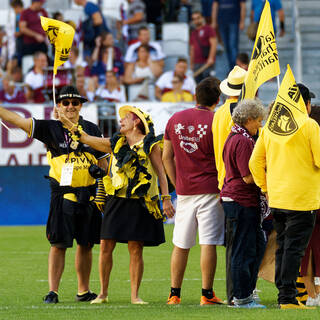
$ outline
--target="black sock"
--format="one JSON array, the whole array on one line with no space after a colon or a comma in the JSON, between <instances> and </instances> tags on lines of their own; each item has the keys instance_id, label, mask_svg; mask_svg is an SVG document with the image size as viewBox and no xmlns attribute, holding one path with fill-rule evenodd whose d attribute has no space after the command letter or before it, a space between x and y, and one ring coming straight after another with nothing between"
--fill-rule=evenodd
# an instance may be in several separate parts
<instances>
[{"instance_id":1,"label":"black sock","mask_svg":"<svg viewBox=\"0 0 320 320\"><path fill-rule=\"evenodd\" d=\"M172 288L171 286L171 291L170 296L176 296L180 298L181 288Z\"/></svg>"},{"instance_id":2,"label":"black sock","mask_svg":"<svg viewBox=\"0 0 320 320\"><path fill-rule=\"evenodd\" d=\"M213 291L212 287L211 289L203 289L202 287L202 296L204 296L209 299L212 299L213 297Z\"/></svg>"}]
</instances>

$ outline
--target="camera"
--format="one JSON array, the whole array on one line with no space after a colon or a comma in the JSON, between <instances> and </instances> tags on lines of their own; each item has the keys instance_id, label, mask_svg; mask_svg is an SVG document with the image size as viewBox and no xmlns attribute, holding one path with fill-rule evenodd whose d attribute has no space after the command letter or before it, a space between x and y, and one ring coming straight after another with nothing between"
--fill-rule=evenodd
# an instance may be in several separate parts
<instances>
[{"instance_id":1,"label":"camera","mask_svg":"<svg viewBox=\"0 0 320 320\"><path fill-rule=\"evenodd\" d=\"M98 166L94 164L91 164L88 170L89 170L89 174L94 178L96 179L101 178L102 178L106 175L106 171Z\"/></svg>"}]
</instances>

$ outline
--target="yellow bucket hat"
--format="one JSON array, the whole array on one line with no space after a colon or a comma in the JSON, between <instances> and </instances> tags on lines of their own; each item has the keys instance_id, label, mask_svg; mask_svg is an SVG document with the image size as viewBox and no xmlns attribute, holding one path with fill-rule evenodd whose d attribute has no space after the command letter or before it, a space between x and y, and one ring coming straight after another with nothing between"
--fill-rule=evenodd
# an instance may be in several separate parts
<instances>
[{"instance_id":1,"label":"yellow bucket hat","mask_svg":"<svg viewBox=\"0 0 320 320\"><path fill-rule=\"evenodd\" d=\"M149 125L153 123L149 114L145 113L140 109L136 107L128 105L126 105L121 107L120 106L119 112L120 118L124 118L127 113L130 112L131 112L137 115L144 125L146 134L146 135L150 132Z\"/></svg>"}]
</instances>

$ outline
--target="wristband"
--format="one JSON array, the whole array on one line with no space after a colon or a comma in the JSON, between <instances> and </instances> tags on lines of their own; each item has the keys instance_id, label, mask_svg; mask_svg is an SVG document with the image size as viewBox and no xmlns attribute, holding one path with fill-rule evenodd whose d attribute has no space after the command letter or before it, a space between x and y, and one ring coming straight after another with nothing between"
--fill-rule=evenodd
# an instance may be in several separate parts
<instances>
[{"instance_id":1,"label":"wristband","mask_svg":"<svg viewBox=\"0 0 320 320\"><path fill-rule=\"evenodd\" d=\"M280 29L284 31L285 30L285 26L284 21L280 21Z\"/></svg>"},{"instance_id":2,"label":"wristband","mask_svg":"<svg viewBox=\"0 0 320 320\"><path fill-rule=\"evenodd\" d=\"M166 200L171 200L171 195L161 195L161 201Z\"/></svg>"}]
</instances>

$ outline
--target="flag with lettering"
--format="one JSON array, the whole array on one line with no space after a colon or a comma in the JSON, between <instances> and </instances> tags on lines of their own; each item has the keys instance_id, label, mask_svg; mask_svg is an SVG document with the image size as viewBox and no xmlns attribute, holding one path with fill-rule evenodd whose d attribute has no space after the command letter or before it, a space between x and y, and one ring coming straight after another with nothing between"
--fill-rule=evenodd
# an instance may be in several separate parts
<instances>
[{"instance_id":1,"label":"flag with lettering","mask_svg":"<svg viewBox=\"0 0 320 320\"><path fill-rule=\"evenodd\" d=\"M68 60L69 55L72 44L75 31L70 25L58 20L48 18L41 16L41 23L42 27L46 33L50 43L54 46L55 50L54 69L54 74L58 73L57 72L57 68L61 65Z\"/></svg>"},{"instance_id":2,"label":"flag with lettering","mask_svg":"<svg viewBox=\"0 0 320 320\"><path fill-rule=\"evenodd\" d=\"M263 130L265 130L265 135L269 135L273 139L279 142L285 143L291 139L295 134L304 124L308 118L307 109L299 89L297 85L293 74L289 65L287 67L287 71L282 81L278 94Z\"/></svg>"},{"instance_id":3,"label":"flag with lettering","mask_svg":"<svg viewBox=\"0 0 320 320\"><path fill-rule=\"evenodd\" d=\"M277 49L269 1L266 0L266 2L260 18L256 37L248 70L241 94L241 99L254 99L258 89L263 83L280 74L280 69Z\"/></svg>"}]
</instances>

